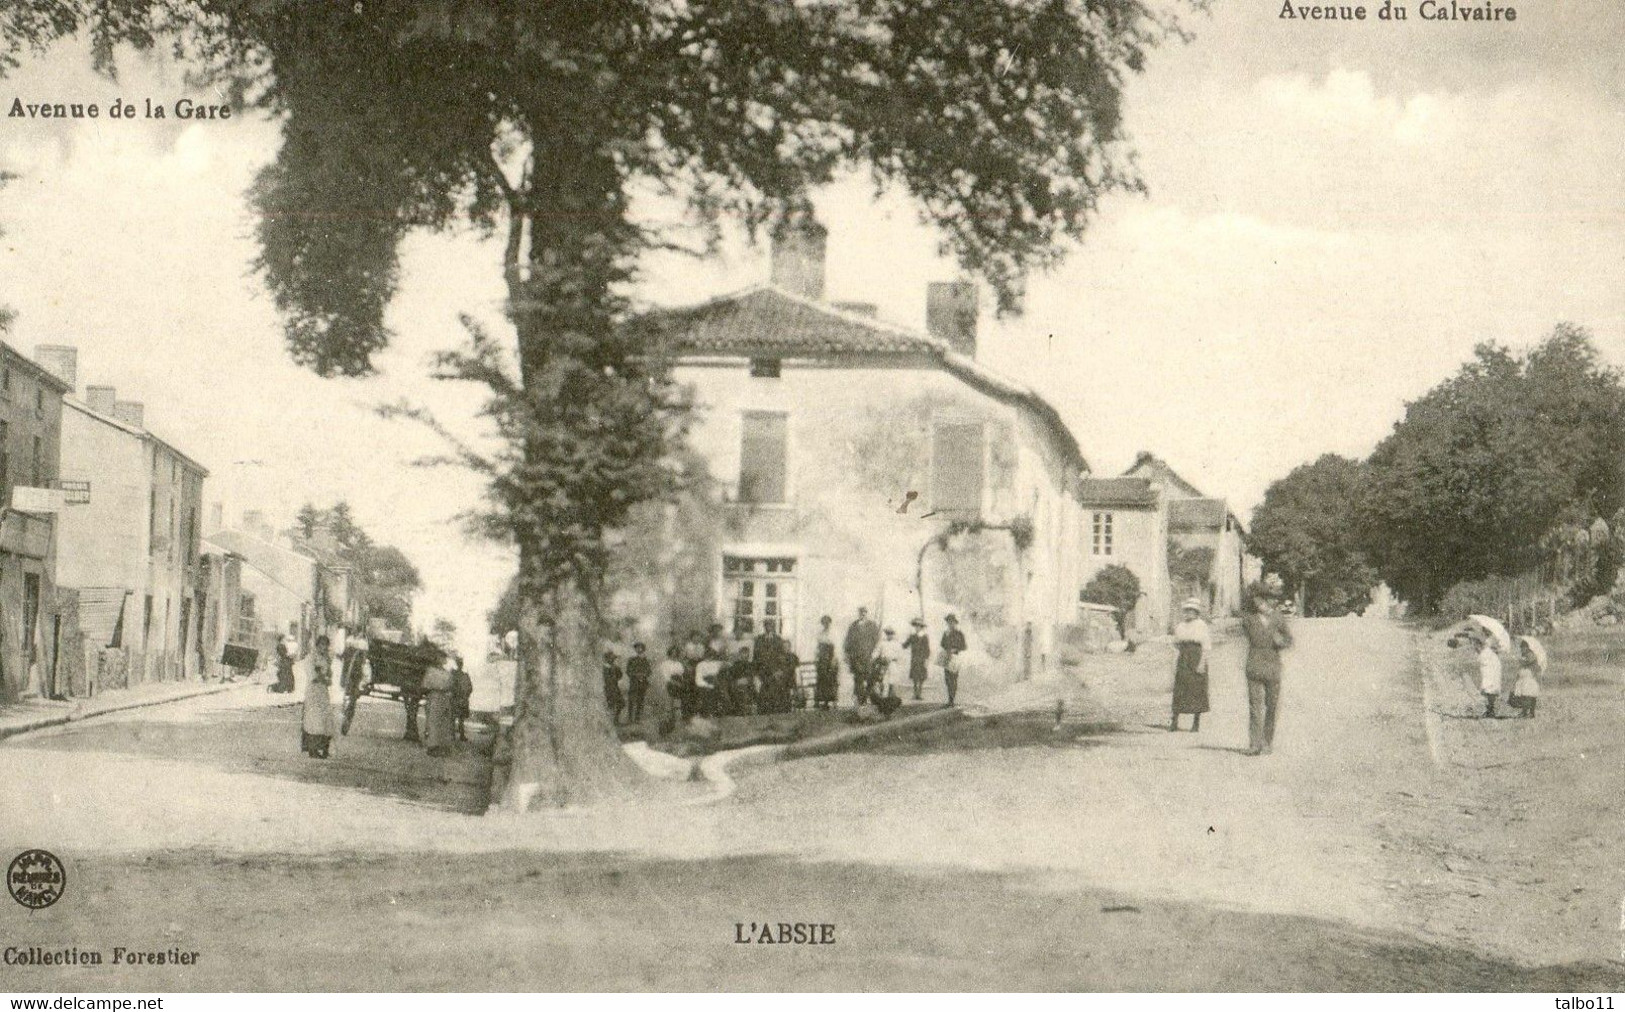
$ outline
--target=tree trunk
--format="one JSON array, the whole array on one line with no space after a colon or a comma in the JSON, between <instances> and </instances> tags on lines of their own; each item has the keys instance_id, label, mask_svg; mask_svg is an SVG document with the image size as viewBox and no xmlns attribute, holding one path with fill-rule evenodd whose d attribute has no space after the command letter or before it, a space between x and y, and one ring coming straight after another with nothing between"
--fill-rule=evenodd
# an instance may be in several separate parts
<instances>
[{"instance_id":1,"label":"tree trunk","mask_svg":"<svg viewBox=\"0 0 1625 1012\"><path fill-rule=\"evenodd\" d=\"M598 657L599 638L591 591L569 585L549 593L545 599L520 598L520 657L515 716L511 740L511 768L501 807L513 811L533 811L611 801L627 797L644 776L620 748L605 701Z\"/></svg>"},{"instance_id":2,"label":"tree trunk","mask_svg":"<svg viewBox=\"0 0 1625 1012\"><path fill-rule=\"evenodd\" d=\"M526 469L542 472L571 465L552 455L561 441L599 439L588 404L577 403L576 380L604 367L616 324L615 286L627 277L625 264L634 233L626 223L621 179L613 160L584 137L558 135L538 140L526 184L511 204L516 231L510 234L507 257L511 317L517 332L521 377L528 396L556 397L537 406L538 429L522 438ZM514 531L520 552L519 610L520 666L510 747L511 767L502 803L509 810L525 811L591 804L628 798L644 775L621 749L606 703L601 675L602 623L602 572L562 576L557 557L546 557L548 536L568 524L600 537L604 521L586 501L562 508L524 504Z\"/></svg>"}]
</instances>

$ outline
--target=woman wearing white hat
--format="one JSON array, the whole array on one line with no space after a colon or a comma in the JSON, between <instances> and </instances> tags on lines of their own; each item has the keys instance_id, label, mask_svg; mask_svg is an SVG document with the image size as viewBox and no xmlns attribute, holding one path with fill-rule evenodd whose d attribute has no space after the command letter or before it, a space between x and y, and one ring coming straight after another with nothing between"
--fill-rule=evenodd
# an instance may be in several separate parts
<instances>
[{"instance_id":1,"label":"woman wearing white hat","mask_svg":"<svg viewBox=\"0 0 1625 1012\"><path fill-rule=\"evenodd\" d=\"M1212 644L1209 626L1201 617L1201 603L1195 598L1189 598L1182 603L1182 621L1175 626L1173 634L1178 653L1174 678L1170 732L1179 730L1179 715L1187 713L1192 714L1191 732L1199 731L1201 714L1209 710L1208 675L1208 662Z\"/></svg>"}]
</instances>

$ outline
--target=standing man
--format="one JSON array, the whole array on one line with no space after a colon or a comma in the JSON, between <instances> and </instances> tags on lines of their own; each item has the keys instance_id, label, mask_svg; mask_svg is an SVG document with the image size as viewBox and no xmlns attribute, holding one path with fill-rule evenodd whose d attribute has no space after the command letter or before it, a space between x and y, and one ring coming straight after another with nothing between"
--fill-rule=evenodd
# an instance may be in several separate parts
<instances>
[{"instance_id":1,"label":"standing man","mask_svg":"<svg viewBox=\"0 0 1625 1012\"><path fill-rule=\"evenodd\" d=\"M949 706L954 706L961 665L960 657L967 649L967 642L963 632L959 629L956 615L950 613L945 618L947 629L941 638L942 662Z\"/></svg>"},{"instance_id":2,"label":"standing man","mask_svg":"<svg viewBox=\"0 0 1625 1012\"><path fill-rule=\"evenodd\" d=\"M903 643L903 647L909 651L909 676L913 689L913 699L917 701L922 699L922 689L928 674L928 661L930 654L929 638L926 632L926 624L922 618L917 617L911 620L912 633Z\"/></svg>"},{"instance_id":3,"label":"standing man","mask_svg":"<svg viewBox=\"0 0 1625 1012\"><path fill-rule=\"evenodd\" d=\"M880 639L880 631L877 624L868 617L867 607L860 607L855 621L849 626L844 639L844 650L853 679L854 707L861 707L869 696L869 684L875 655Z\"/></svg>"},{"instance_id":4,"label":"standing man","mask_svg":"<svg viewBox=\"0 0 1625 1012\"><path fill-rule=\"evenodd\" d=\"M628 681L628 722L637 723L642 719L643 705L653 673L652 665L646 654L646 645L640 641L633 644L633 655L626 663L626 674Z\"/></svg>"},{"instance_id":5,"label":"standing man","mask_svg":"<svg viewBox=\"0 0 1625 1012\"><path fill-rule=\"evenodd\" d=\"M1246 754L1253 756L1271 753L1277 720L1282 676L1281 651L1291 646L1293 641L1284 619L1277 611L1266 585L1252 587L1248 595L1246 614L1242 626L1248 645L1245 669L1249 701L1249 747Z\"/></svg>"}]
</instances>

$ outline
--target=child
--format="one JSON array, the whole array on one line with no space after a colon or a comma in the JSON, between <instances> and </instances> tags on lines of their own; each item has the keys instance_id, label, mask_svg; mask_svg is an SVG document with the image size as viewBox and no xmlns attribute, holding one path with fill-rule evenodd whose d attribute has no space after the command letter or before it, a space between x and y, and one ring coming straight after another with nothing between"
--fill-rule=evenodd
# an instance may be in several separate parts
<instances>
[{"instance_id":1,"label":"child","mask_svg":"<svg viewBox=\"0 0 1625 1012\"><path fill-rule=\"evenodd\" d=\"M1522 718L1534 718L1540 690L1539 677L1543 675L1546 665L1545 648L1532 636L1522 636L1519 641L1520 655L1520 668L1509 699L1510 706L1520 711Z\"/></svg>"},{"instance_id":2,"label":"child","mask_svg":"<svg viewBox=\"0 0 1625 1012\"><path fill-rule=\"evenodd\" d=\"M1495 705L1502 688L1502 664L1500 656L1496 651L1495 642L1491 635L1474 635L1471 640L1477 644L1477 653L1480 690L1485 700L1485 718L1492 718L1496 716Z\"/></svg>"}]
</instances>

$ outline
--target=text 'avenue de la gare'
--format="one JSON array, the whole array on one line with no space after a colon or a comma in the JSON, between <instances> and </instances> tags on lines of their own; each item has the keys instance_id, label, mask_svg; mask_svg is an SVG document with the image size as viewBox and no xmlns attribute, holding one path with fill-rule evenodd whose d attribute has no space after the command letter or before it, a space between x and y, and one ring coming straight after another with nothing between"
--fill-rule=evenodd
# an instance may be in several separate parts
<instances>
[{"instance_id":1,"label":"text 'avenue de la gare'","mask_svg":"<svg viewBox=\"0 0 1625 1012\"><path fill-rule=\"evenodd\" d=\"M1368 6L1361 4L1305 4L1284 0L1277 19L1295 21L1410 21L1413 9L1408 5L1385 0L1380 5ZM1510 23L1517 21L1518 13L1515 7L1494 5L1489 2L1475 5L1454 0L1423 0L1414 10L1417 20L1432 22Z\"/></svg>"},{"instance_id":2,"label":"text 'avenue de la gare'","mask_svg":"<svg viewBox=\"0 0 1625 1012\"><path fill-rule=\"evenodd\" d=\"M50 101L25 102L22 97L15 96L7 111L7 118L92 120L97 119L177 119L185 121L226 120L232 117L230 105L199 103L185 97L168 104L148 98L142 99L140 105L117 98L105 105L98 103Z\"/></svg>"}]
</instances>

